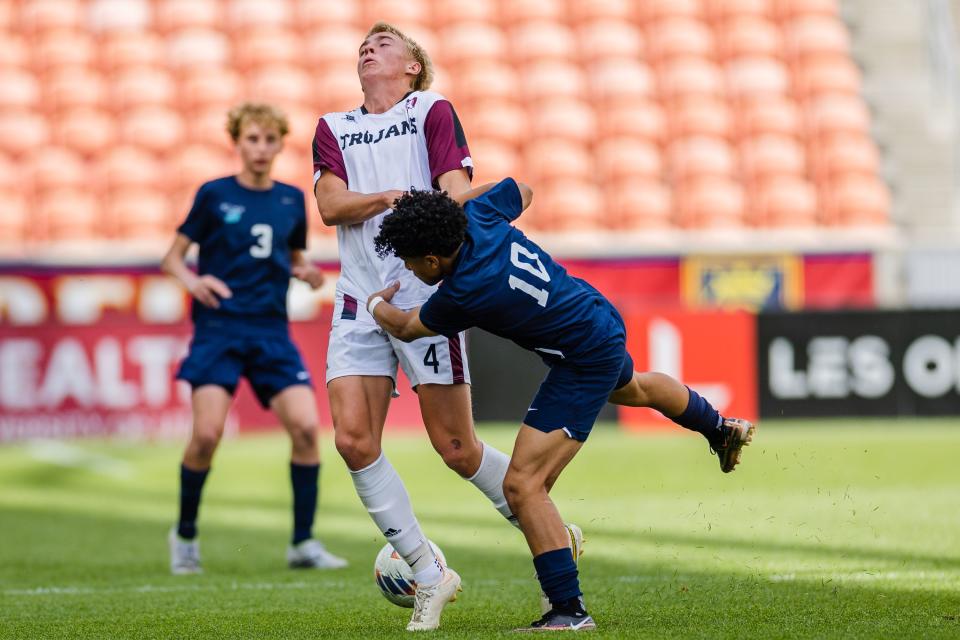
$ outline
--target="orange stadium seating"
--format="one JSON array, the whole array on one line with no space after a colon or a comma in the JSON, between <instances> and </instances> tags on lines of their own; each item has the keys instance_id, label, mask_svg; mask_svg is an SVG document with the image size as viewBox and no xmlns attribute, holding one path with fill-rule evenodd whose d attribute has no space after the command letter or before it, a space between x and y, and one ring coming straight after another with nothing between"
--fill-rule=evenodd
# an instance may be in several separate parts
<instances>
[{"instance_id":1,"label":"orange stadium seating","mask_svg":"<svg viewBox=\"0 0 960 640\"><path fill-rule=\"evenodd\" d=\"M473 151L477 180L494 180L508 173L531 183L538 193L528 224L546 230L889 225L890 192L880 179L881 156L870 134L872 117L861 95L861 71L851 56L850 35L833 0L475 0L469 3L438 0L12 0L0 3L0 155L3 244L91 238L146 239L172 231L200 181L235 169L224 125L227 109L244 98L274 101L291 115L291 136L276 171L310 192L310 143L318 117L325 111L351 109L362 101L355 66L359 44L373 20L391 20L421 40L437 66L436 84L456 105ZM331 233L315 223L315 236Z\"/></svg>"}]
</instances>

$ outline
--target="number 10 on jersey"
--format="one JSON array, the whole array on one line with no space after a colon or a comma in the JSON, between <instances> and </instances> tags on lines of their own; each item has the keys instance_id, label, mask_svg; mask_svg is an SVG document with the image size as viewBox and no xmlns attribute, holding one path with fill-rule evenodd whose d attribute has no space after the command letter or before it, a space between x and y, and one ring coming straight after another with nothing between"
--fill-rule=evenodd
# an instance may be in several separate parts
<instances>
[{"instance_id":1,"label":"number 10 on jersey","mask_svg":"<svg viewBox=\"0 0 960 640\"><path fill-rule=\"evenodd\" d=\"M532 252L514 241L511 245L511 262L513 266L534 276L545 283L550 283L550 277L539 258L538 254ZM508 277L508 284L512 290L519 290L533 297L541 307L545 307L550 293L545 289L540 288L512 274ZM522 261L521 256L530 262Z\"/></svg>"}]
</instances>

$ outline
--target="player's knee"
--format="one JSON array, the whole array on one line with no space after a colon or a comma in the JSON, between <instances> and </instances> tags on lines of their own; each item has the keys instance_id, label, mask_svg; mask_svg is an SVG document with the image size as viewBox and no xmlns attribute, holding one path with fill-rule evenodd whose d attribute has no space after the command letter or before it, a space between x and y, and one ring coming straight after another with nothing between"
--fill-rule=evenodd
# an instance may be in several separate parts
<instances>
[{"instance_id":1,"label":"player's knee","mask_svg":"<svg viewBox=\"0 0 960 640\"><path fill-rule=\"evenodd\" d=\"M220 441L220 431L216 428L211 428L201 425L196 425L191 440L191 445L192 453L197 457L204 460L211 460Z\"/></svg>"},{"instance_id":2,"label":"player's knee","mask_svg":"<svg viewBox=\"0 0 960 640\"><path fill-rule=\"evenodd\" d=\"M444 462L449 468L464 477L470 477L476 473L482 458L482 448L477 441L463 444L460 440L454 439L444 445L436 447Z\"/></svg>"},{"instance_id":3,"label":"player's knee","mask_svg":"<svg viewBox=\"0 0 960 640\"><path fill-rule=\"evenodd\" d=\"M315 450L317 448L318 426L313 420L304 420L302 421L295 421L288 426L294 450L298 452L306 452Z\"/></svg>"},{"instance_id":4,"label":"player's knee","mask_svg":"<svg viewBox=\"0 0 960 640\"><path fill-rule=\"evenodd\" d=\"M511 468L507 473L504 479L503 488L504 496L507 501L508 505L514 513L522 509L525 504L534 496L543 491L543 486L538 484L534 479L526 475Z\"/></svg>"},{"instance_id":5,"label":"player's knee","mask_svg":"<svg viewBox=\"0 0 960 640\"><path fill-rule=\"evenodd\" d=\"M335 447L344 461L351 470L357 470L372 464L380 456L380 448L372 438L367 436L361 436L342 430L337 430L335 434Z\"/></svg>"}]
</instances>

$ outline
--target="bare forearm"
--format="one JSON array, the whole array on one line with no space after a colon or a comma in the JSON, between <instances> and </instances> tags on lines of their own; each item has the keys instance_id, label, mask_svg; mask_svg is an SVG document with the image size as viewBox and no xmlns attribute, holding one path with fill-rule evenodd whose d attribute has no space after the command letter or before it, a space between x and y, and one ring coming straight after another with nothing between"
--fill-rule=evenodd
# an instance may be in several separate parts
<instances>
[{"instance_id":1,"label":"bare forearm","mask_svg":"<svg viewBox=\"0 0 960 640\"><path fill-rule=\"evenodd\" d=\"M364 194L344 190L333 193L322 193L318 190L316 197L321 218L327 226L347 225L363 222L381 213L392 206L391 192Z\"/></svg>"},{"instance_id":2,"label":"bare forearm","mask_svg":"<svg viewBox=\"0 0 960 640\"><path fill-rule=\"evenodd\" d=\"M415 317L415 311L403 311L386 302L381 302L374 308L374 317L378 324L391 335L404 342L408 342L423 336L413 335L409 328L413 317Z\"/></svg>"},{"instance_id":3,"label":"bare forearm","mask_svg":"<svg viewBox=\"0 0 960 640\"><path fill-rule=\"evenodd\" d=\"M186 264L181 256L174 254L169 254L162 259L161 268L163 272L175 278L187 289L191 289L197 279L197 275Z\"/></svg>"}]
</instances>

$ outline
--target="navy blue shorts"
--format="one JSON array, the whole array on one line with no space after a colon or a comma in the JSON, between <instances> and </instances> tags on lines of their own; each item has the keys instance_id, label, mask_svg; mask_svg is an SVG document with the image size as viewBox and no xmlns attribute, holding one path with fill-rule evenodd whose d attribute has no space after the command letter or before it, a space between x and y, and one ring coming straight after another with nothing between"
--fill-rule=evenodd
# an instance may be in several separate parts
<instances>
[{"instance_id":1,"label":"navy blue shorts","mask_svg":"<svg viewBox=\"0 0 960 640\"><path fill-rule=\"evenodd\" d=\"M195 334L190 346L189 352L180 367L176 378L188 381L194 389L206 385L216 385L224 388L232 395L235 391L241 377L246 377L261 405L267 409L273 397L288 387L296 385L312 385L310 375L297 348L287 334L252 337L227 336L203 332Z\"/></svg>"},{"instance_id":2,"label":"navy blue shorts","mask_svg":"<svg viewBox=\"0 0 960 640\"><path fill-rule=\"evenodd\" d=\"M601 410L607 402L610 394L630 382L634 373L634 362L625 347L625 337L621 335L610 339L597 353L593 353L589 359L546 361L550 368L537 393L524 419L525 424L547 433L561 429L565 431L569 437L581 442L585 442Z\"/></svg>"}]
</instances>

